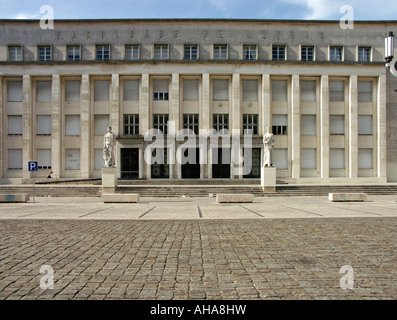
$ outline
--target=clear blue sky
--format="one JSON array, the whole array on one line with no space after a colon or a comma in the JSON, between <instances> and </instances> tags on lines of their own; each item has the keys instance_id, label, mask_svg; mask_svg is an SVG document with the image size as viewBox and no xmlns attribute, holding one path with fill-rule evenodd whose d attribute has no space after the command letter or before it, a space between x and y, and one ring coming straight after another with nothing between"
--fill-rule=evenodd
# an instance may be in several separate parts
<instances>
[{"instance_id":1,"label":"clear blue sky","mask_svg":"<svg viewBox=\"0 0 397 320\"><path fill-rule=\"evenodd\" d=\"M344 5L352 5L354 20L397 20L397 0L352 0L348 1L344 0L198 0L194 1L184 0L84 0L77 1L73 0L0 0L0 18L23 19L41 19L40 7L44 5L51 5L54 9L54 19L119 18L235 18L260 19L325 19L338 20L344 16L345 12L340 13L340 8Z\"/></svg>"}]
</instances>

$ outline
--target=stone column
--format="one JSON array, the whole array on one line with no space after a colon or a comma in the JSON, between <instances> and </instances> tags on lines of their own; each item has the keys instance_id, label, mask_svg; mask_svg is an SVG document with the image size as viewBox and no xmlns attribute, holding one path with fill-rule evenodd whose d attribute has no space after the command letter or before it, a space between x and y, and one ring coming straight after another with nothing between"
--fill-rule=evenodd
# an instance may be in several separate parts
<instances>
[{"instance_id":1,"label":"stone column","mask_svg":"<svg viewBox=\"0 0 397 320\"><path fill-rule=\"evenodd\" d=\"M167 138L174 139L176 135L182 127L180 123L180 79L179 74L175 73L176 74L172 74L171 87L171 96L170 115L169 119L171 122L168 127L168 133ZM172 179L174 178L174 173L179 170L179 166L175 163L176 164L169 164L169 178ZM175 150L170 149L166 152L175 152L175 156L177 148L175 144ZM166 141L167 145L173 146L172 141Z\"/></svg>"},{"instance_id":2,"label":"stone column","mask_svg":"<svg viewBox=\"0 0 397 320\"><path fill-rule=\"evenodd\" d=\"M291 147L292 151L292 178L300 178L300 82L299 75L293 74L291 82L291 110L292 108L291 117L291 123L292 127L290 133L291 131L292 139L291 137L292 143Z\"/></svg>"},{"instance_id":3,"label":"stone column","mask_svg":"<svg viewBox=\"0 0 397 320\"><path fill-rule=\"evenodd\" d=\"M1 126L0 133L0 179L4 177L4 170L6 166L5 163L5 145L3 142L3 136L5 136L5 128L3 120L3 115L5 115L5 106L6 104L5 99L3 102L3 85L2 76L0 76L0 122ZM3 104L4 101L4 106Z\"/></svg>"},{"instance_id":4,"label":"stone column","mask_svg":"<svg viewBox=\"0 0 397 320\"><path fill-rule=\"evenodd\" d=\"M321 82L320 89L321 87L320 100L320 136L321 144L320 142L321 147L320 168L321 172L320 173L322 178L328 178L329 176L329 115L329 79L328 75L323 75L321 78Z\"/></svg>"},{"instance_id":5,"label":"stone column","mask_svg":"<svg viewBox=\"0 0 397 320\"><path fill-rule=\"evenodd\" d=\"M271 84L270 75L268 74L263 74L262 77L262 110L261 125L261 129L259 133L262 137L266 132L266 128L272 124L271 117L272 113L271 108Z\"/></svg>"},{"instance_id":6,"label":"stone column","mask_svg":"<svg viewBox=\"0 0 397 320\"><path fill-rule=\"evenodd\" d=\"M91 122L90 119L91 114L90 113L91 106L90 91L90 77L86 74L82 74L81 93L81 107L80 124L81 128L80 137L81 144L80 151L80 170L82 179L90 177L91 160L90 153L91 155L90 144Z\"/></svg>"},{"instance_id":7,"label":"stone column","mask_svg":"<svg viewBox=\"0 0 397 320\"><path fill-rule=\"evenodd\" d=\"M357 75L350 76L349 91L349 112L348 116L349 120L349 159L348 170L350 178L356 178L358 175L358 90L357 88L358 84Z\"/></svg>"},{"instance_id":8,"label":"stone column","mask_svg":"<svg viewBox=\"0 0 397 320\"><path fill-rule=\"evenodd\" d=\"M53 75L52 81L51 104L51 164L54 178L58 178L61 177L62 165L62 130L61 121L62 117L61 108L61 81L59 75Z\"/></svg>"},{"instance_id":9,"label":"stone column","mask_svg":"<svg viewBox=\"0 0 397 320\"><path fill-rule=\"evenodd\" d=\"M377 177L387 179L387 172L386 168L387 164L386 135L386 81L386 75L381 75L378 80L377 109L377 171Z\"/></svg>"},{"instance_id":10,"label":"stone column","mask_svg":"<svg viewBox=\"0 0 397 320\"><path fill-rule=\"evenodd\" d=\"M23 152L22 150L23 179L28 179L32 176L28 170L28 161L32 161L33 152L32 147L32 94L31 95L32 90L31 75L24 75L23 78L22 90L23 98L23 104L22 127L23 131L22 136Z\"/></svg>"},{"instance_id":11,"label":"stone column","mask_svg":"<svg viewBox=\"0 0 397 320\"><path fill-rule=\"evenodd\" d=\"M242 132L242 126L241 121L242 123L241 105L240 82L240 74L233 74L232 79L232 83L231 90L232 94L231 107L231 118L232 120L230 128L233 135L235 133L240 133L240 143L241 143L244 132ZM231 171L231 178L235 178L235 175L233 173L233 167L242 167L243 164L233 163L233 143L231 148L232 152ZM235 152L238 152L239 158L242 157L242 151L240 147L239 150L235 150ZM242 176L238 174L237 178L242 178ZM234 161L238 161L240 159L234 159ZM233 137L233 141L235 141Z\"/></svg>"},{"instance_id":12,"label":"stone column","mask_svg":"<svg viewBox=\"0 0 397 320\"><path fill-rule=\"evenodd\" d=\"M208 73L204 73L206 74L202 74L202 89L201 87L202 95L202 101L200 113L200 134L204 135L209 134L209 130L210 130L212 122L211 118L212 116L212 111L210 99L211 94L210 93L210 77ZM210 160L211 159L209 143L209 140L207 140L207 164L203 166L199 169L205 170L203 178L207 178L212 177L212 168Z\"/></svg>"},{"instance_id":13,"label":"stone column","mask_svg":"<svg viewBox=\"0 0 397 320\"><path fill-rule=\"evenodd\" d=\"M148 131L151 126L150 123L150 101L149 78L149 74L142 74L141 83L141 88L139 106L139 131L142 136ZM144 165L140 169L144 174L144 178L149 179L151 178L151 165L144 160L143 161ZM148 143L144 142L144 149L143 154Z\"/></svg>"},{"instance_id":14,"label":"stone column","mask_svg":"<svg viewBox=\"0 0 397 320\"><path fill-rule=\"evenodd\" d=\"M119 120L120 114L120 83L119 74L113 74L112 77L111 87L110 90L111 94L110 101L110 126L112 127L112 131L115 136L116 137L120 136L121 131L122 133L122 127L120 130L120 118Z\"/></svg>"},{"instance_id":15,"label":"stone column","mask_svg":"<svg viewBox=\"0 0 397 320\"><path fill-rule=\"evenodd\" d=\"M139 107L139 130L141 135L144 135L147 130L149 130L150 126L150 114L149 109L150 111L149 103L150 105L150 101L149 94L150 96L149 85L149 75L147 74L142 74L141 87L141 95Z\"/></svg>"}]
</instances>

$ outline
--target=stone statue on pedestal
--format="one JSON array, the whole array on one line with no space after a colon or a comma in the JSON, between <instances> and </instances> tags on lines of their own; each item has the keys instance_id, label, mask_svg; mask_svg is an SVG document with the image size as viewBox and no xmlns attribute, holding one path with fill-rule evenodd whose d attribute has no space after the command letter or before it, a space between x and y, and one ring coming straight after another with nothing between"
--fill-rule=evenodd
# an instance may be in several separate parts
<instances>
[{"instance_id":1,"label":"stone statue on pedestal","mask_svg":"<svg viewBox=\"0 0 397 320\"><path fill-rule=\"evenodd\" d=\"M105 162L104 167L114 167L115 163L114 158L114 134L111 132L112 128L108 126L108 131L104 136L103 156Z\"/></svg>"},{"instance_id":2,"label":"stone statue on pedestal","mask_svg":"<svg viewBox=\"0 0 397 320\"><path fill-rule=\"evenodd\" d=\"M263 166L265 167L269 167L267 166L273 167L272 160L272 152L274 144L274 137L273 133L270 132L270 127L267 127L267 131L263 137L264 149L264 153Z\"/></svg>"}]
</instances>

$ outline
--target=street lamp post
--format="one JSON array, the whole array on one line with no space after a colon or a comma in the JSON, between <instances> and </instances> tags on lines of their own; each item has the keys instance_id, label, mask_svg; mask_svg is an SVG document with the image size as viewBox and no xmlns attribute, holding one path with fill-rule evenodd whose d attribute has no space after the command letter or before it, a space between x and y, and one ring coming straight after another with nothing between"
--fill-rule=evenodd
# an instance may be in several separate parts
<instances>
[{"instance_id":1,"label":"street lamp post","mask_svg":"<svg viewBox=\"0 0 397 320\"><path fill-rule=\"evenodd\" d=\"M393 75L397 77L397 61L393 62L392 63L394 56L394 35L392 31L390 31L388 35L385 39L385 54L386 66L390 71Z\"/></svg>"}]
</instances>

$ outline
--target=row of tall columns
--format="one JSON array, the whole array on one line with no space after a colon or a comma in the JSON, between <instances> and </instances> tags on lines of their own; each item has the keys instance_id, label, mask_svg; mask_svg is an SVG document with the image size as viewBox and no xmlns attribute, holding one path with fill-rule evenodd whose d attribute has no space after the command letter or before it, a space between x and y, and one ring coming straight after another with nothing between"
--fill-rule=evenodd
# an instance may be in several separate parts
<instances>
[{"instance_id":1,"label":"row of tall columns","mask_svg":"<svg viewBox=\"0 0 397 320\"><path fill-rule=\"evenodd\" d=\"M93 163L91 134L92 126L92 94L90 84L90 75L83 73L81 81L81 112L80 119L81 123L80 168L82 178L89 178ZM54 176L61 176L63 164L62 149L62 132L61 128L62 114L61 88L62 82L60 75L52 75L51 117L52 125L51 133L52 165ZM376 135L376 144L374 148L376 152L376 176L381 178L386 177L386 75L379 75L377 85L377 103L375 116L378 130L372 134ZM348 119L349 123L347 152L348 156L348 176L354 178L358 176L358 78L355 74L349 77L349 98L348 105L349 115ZM293 74L291 78L291 107L289 124L291 137L291 178L300 178L300 133L300 74ZM22 102L23 110L22 120L23 131L22 138L23 152L23 178L30 178L32 174L27 171L27 162L32 160L34 147L32 127L33 115L32 104L32 79L30 75L24 75L22 84L23 98ZM320 126L318 134L320 135L320 177L329 178L329 75L322 75L320 81L320 100L319 108ZM151 127L150 106L150 74L142 74L140 103L139 107L140 133L144 134ZM116 137L123 133L120 127L120 89L120 77L117 73L111 77L110 124ZM241 92L240 87L241 79L240 74L233 74L231 83L232 97L230 115L232 129L241 129L242 124L241 113ZM271 82L270 75L264 73L262 80L261 109L259 115L262 131L271 124ZM210 75L206 72L202 77L202 100L200 120L200 129L209 130L211 121L210 80ZM180 74L172 74L171 88L170 115L169 119L175 122L175 129L181 128L180 119ZM4 134L3 129L0 134L0 145L3 151ZM4 108L1 108L0 121L4 124ZM3 85L0 85L0 102L3 106L2 96ZM6 166L2 161L0 169L2 175ZM5 159L4 154L0 156Z\"/></svg>"}]
</instances>

